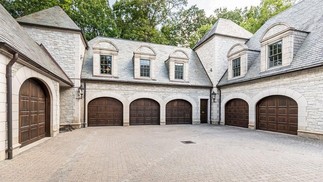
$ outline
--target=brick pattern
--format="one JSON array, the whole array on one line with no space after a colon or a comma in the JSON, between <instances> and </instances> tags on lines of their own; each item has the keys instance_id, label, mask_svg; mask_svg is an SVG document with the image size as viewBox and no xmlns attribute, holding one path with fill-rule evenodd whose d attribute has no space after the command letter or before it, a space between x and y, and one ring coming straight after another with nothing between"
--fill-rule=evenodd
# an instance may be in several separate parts
<instances>
[{"instance_id":1,"label":"brick pattern","mask_svg":"<svg viewBox=\"0 0 323 182\"><path fill-rule=\"evenodd\" d=\"M305 139L300 137L266 132L261 132L231 127L189 126L153 126L119 127L85 128L62 134L21 154L12 160L0 162L0 175L2 181L112 181L168 181L172 182L181 181L262 181L309 181L318 182L322 180L323 146L322 141ZM191 140L196 144L181 144L185 140Z\"/></svg>"}]
</instances>

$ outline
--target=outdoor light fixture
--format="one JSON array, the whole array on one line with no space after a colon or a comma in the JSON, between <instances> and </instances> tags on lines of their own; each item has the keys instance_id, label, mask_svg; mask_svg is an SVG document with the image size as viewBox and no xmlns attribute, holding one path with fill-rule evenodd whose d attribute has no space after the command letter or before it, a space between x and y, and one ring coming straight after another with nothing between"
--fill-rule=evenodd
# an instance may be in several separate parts
<instances>
[{"instance_id":1,"label":"outdoor light fixture","mask_svg":"<svg viewBox=\"0 0 323 182\"><path fill-rule=\"evenodd\" d=\"M78 89L77 94L78 92L78 96L77 99L82 99L84 94L84 87L83 89L82 84Z\"/></svg>"},{"instance_id":2,"label":"outdoor light fixture","mask_svg":"<svg viewBox=\"0 0 323 182\"><path fill-rule=\"evenodd\" d=\"M212 102L216 102L216 93L213 91L211 94Z\"/></svg>"}]
</instances>

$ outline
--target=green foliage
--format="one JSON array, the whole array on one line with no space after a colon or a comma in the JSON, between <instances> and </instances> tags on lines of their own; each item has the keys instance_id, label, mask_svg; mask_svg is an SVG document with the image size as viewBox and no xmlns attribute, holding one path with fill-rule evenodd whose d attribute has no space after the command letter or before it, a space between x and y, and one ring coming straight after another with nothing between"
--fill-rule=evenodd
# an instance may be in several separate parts
<instances>
[{"instance_id":1,"label":"green foliage","mask_svg":"<svg viewBox=\"0 0 323 182\"><path fill-rule=\"evenodd\" d=\"M292 5L297 0L263 0L259 6L241 9L228 10L227 8L219 8L215 10L213 15L208 17L204 11L195 6L186 8L187 0L117 0L112 9L108 4L108 0L12 0L0 0L0 3L16 18L58 5L64 9L68 14L84 32L88 40L98 36L106 36L164 44L187 46L193 47L202 36L206 34L215 22L220 18L229 19L253 33L257 31L268 19L283 11Z\"/></svg>"}]
</instances>

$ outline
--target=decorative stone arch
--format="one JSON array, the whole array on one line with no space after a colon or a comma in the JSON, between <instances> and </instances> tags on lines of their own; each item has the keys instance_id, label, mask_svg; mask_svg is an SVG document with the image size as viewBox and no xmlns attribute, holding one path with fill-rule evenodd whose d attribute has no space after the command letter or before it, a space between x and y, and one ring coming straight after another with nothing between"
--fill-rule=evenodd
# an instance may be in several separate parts
<instances>
[{"instance_id":1,"label":"decorative stone arch","mask_svg":"<svg viewBox=\"0 0 323 182\"><path fill-rule=\"evenodd\" d=\"M50 107L48 111L49 113L49 136L52 137L58 134L59 130L59 119L60 121L59 114L59 83L51 79L25 66L16 65L13 67L19 67L14 74L13 79L12 89L13 91L12 95L13 107L13 134L14 142L13 140L14 145L19 145L18 136L19 138L19 95L21 87L26 80L30 79L34 79L40 82L45 88L49 98Z\"/></svg>"},{"instance_id":2,"label":"decorative stone arch","mask_svg":"<svg viewBox=\"0 0 323 182\"><path fill-rule=\"evenodd\" d=\"M249 50L248 49L247 45L239 43L234 45L233 45L228 52L227 55L228 58L234 55L243 51Z\"/></svg>"},{"instance_id":3,"label":"decorative stone arch","mask_svg":"<svg viewBox=\"0 0 323 182\"><path fill-rule=\"evenodd\" d=\"M256 111L257 103L261 100L266 97L277 95L285 96L290 98L297 102L298 108L298 130L304 130L307 126L306 120L307 116L306 108L307 106L307 101L303 95L293 90L286 88L274 88L272 89L268 89L263 91L259 93L253 97L249 106L250 111L249 119L253 122L253 126L255 126L256 122Z\"/></svg>"},{"instance_id":4,"label":"decorative stone arch","mask_svg":"<svg viewBox=\"0 0 323 182\"><path fill-rule=\"evenodd\" d=\"M137 54L141 54L155 56L157 55L155 51L151 46L146 45L142 45L133 53Z\"/></svg>"},{"instance_id":5,"label":"decorative stone arch","mask_svg":"<svg viewBox=\"0 0 323 182\"><path fill-rule=\"evenodd\" d=\"M293 30L295 28L293 28L289 25L286 23L282 22L278 22L278 23L273 24L267 28L265 32L263 34L260 39L260 42L262 42L276 36L285 32L289 30Z\"/></svg>"},{"instance_id":6,"label":"decorative stone arch","mask_svg":"<svg viewBox=\"0 0 323 182\"><path fill-rule=\"evenodd\" d=\"M102 40L98 42L93 45L92 48L95 50L104 50L108 51L119 52L119 50L117 46L112 42L109 40Z\"/></svg>"},{"instance_id":7,"label":"decorative stone arch","mask_svg":"<svg viewBox=\"0 0 323 182\"><path fill-rule=\"evenodd\" d=\"M247 95L243 93L233 93L235 94L231 94L225 97L221 102L221 124L224 125L225 121L225 107L228 102L234 99L239 99L243 100L248 103L249 107L249 119L250 121L251 111L250 113L251 109L251 105L252 99Z\"/></svg>"},{"instance_id":8,"label":"decorative stone arch","mask_svg":"<svg viewBox=\"0 0 323 182\"><path fill-rule=\"evenodd\" d=\"M84 109L85 115L85 122L87 126L88 120L88 104L93 100L98 98L107 97L113 98L121 102L123 106L123 121L124 126L128 125L129 113L129 103L127 99L122 95L108 91L103 91L99 92L91 92L87 93L86 97L86 108Z\"/></svg>"},{"instance_id":9,"label":"decorative stone arch","mask_svg":"<svg viewBox=\"0 0 323 182\"><path fill-rule=\"evenodd\" d=\"M175 51L171 53L169 57L172 58L187 59L188 61L189 57L188 55L185 51L181 50L175 50Z\"/></svg>"}]
</instances>

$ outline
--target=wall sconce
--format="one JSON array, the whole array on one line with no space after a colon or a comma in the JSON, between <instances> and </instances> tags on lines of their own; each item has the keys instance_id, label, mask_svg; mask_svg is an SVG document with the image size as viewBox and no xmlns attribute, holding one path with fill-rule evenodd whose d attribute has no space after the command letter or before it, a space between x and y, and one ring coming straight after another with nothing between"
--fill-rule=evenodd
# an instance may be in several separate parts
<instances>
[{"instance_id":1,"label":"wall sconce","mask_svg":"<svg viewBox=\"0 0 323 182\"><path fill-rule=\"evenodd\" d=\"M84 87L83 89L82 84L78 89L77 93L78 95L77 99L82 99L84 94Z\"/></svg>"},{"instance_id":2,"label":"wall sconce","mask_svg":"<svg viewBox=\"0 0 323 182\"><path fill-rule=\"evenodd\" d=\"M216 102L216 93L213 91L211 94L212 101L213 103Z\"/></svg>"}]
</instances>

